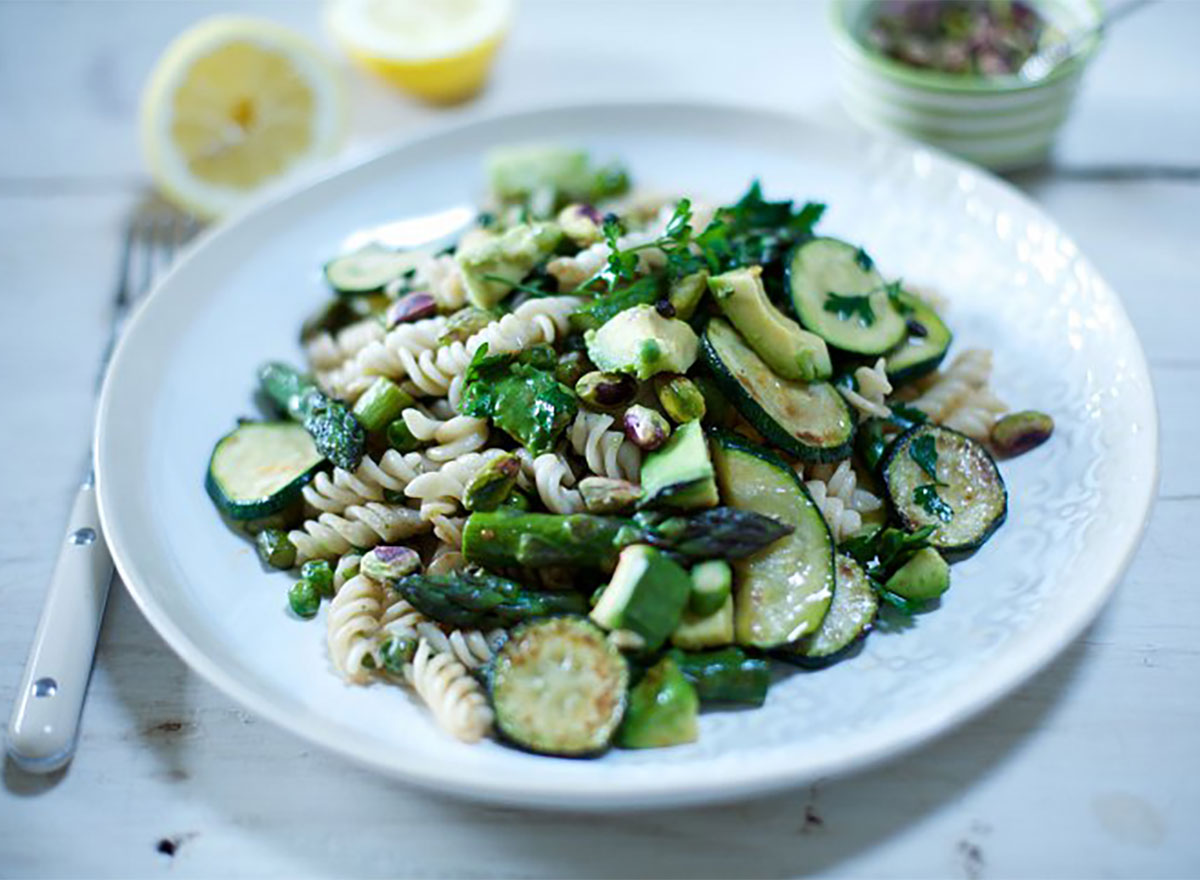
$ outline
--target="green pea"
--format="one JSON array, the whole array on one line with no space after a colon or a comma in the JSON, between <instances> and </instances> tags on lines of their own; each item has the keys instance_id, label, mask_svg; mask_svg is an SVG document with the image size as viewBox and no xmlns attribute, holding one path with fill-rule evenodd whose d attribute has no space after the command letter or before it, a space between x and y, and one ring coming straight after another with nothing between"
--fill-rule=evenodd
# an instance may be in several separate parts
<instances>
[{"instance_id":1,"label":"green pea","mask_svg":"<svg viewBox=\"0 0 1200 880\"><path fill-rule=\"evenodd\" d=\"M301 580L295 583L288 593L289 606L296 615L304 619L312 619L317 613L322 599L309 582Z\"/></svg>"},{"instance_id":2,"label":"green pea","mask_svg":"<svg viewBox=\"0 0 1200 880\"><path fill-rule=\"evenodd\" d=\"M333 570L329 562L325 560L311 560L303 564L300 571L301 579L311 586L318 598L324 597L329 598L334 595L333 582Z\"/></svg>"}]
</instances>

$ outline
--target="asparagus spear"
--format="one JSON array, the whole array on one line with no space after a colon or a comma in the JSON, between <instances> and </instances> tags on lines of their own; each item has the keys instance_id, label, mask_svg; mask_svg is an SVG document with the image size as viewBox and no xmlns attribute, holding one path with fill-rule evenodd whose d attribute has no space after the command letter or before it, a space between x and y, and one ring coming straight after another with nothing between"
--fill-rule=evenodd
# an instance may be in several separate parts
<instances>
[{"instance_id":1,"label":"asparagus spear","mask_svg":"<svg viewBox=\"0 0 1200 880\"><path fill-rule=\"evenodd\" d=\"M365 432L357 420L345 405L328 397L306 376L288 365L277 363L268 363L259 370L259 378L262 390L269 397L294 420L300 422L312 436L317 450L335 465L348 471L357 468L361 460L365 444Z\"/></svg>"},{"instance_id":2,"label":"asparagus spear","mask_svg":"<svg viewBox=\"0 0 1200 880\"><path fill-rule=\"evenodd\" d=\"M472 513L464 529L463 552L468 560L492 568L523 566L537 568L556 565L611 571L619 553L626 545L648 543L691 560L714 558L740 558L751 554L790 532L791 528L767 516L731 508L715 508L690 516L667 516L647 512L630 519L585 514L557 515L503 510Z\"/></svg>"},{"instance_id":3,"label":"asparagus spear","mask_svg":"<svg viewBox=\"0 0 1200 880\"><path fill-rule=\"evenodd\" d=\"M566 613L579 614L587 611L586 597L577 593L555 593L528 589L513 581L487 573L467 570L444 575L409 575L393 582L394 588L418 610L427 616L454 627L473 628L507 627L529 618Z\"/></svg>"}]
</instances>

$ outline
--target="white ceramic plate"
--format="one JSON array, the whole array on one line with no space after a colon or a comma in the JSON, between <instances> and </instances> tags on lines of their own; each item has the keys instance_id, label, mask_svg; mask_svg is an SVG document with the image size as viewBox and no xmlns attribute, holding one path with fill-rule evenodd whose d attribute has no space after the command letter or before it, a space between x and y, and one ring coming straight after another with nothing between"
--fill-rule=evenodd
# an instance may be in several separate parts
<instances>
[{"instance_id":1,"label":"white ceramic plate","mask_svg":"<svg viewBox=\"0 0 1200 880\"><path fill-rule=\"evenodd\" d=\"M588 808L677 804L734 798L857 769L924 742L998 699L1043 666L1094 618L1134 550L1150 506L1157 470L1157 414L1142 351L1117 297L1056 225L1010 186L937 154L760 111L704 106L589 106L534 112L458 126L396 147L259 206L207 236L186 255L136 316L112 363L102 400L96 440L101 518L120 573L146 617L186 662L249 709L306 738L395 777L442 790L503 802ZM301 318L325 297L318 266L350 233L367 225L475 202L482 188L481 153L495 144L532 140L584 145L600 156L626 159L640 182L675 191L732 199L757 175L770 195L827 200L823 230L864 243L887 274L936 289L953 301L947 316L959 346L986 345L996 349L996 387L1010 405L1052 412L1058 427L1050 444L1002 466L1010 491L1009 521L979 554L954 568L954 585L940 607L905 632L872 634L861 655L823 672L791 674L775 684L763 709L704 714L699 743L665 750L615 751L594 762L536 757L492 743L471 747L447 739L403 689L346 687L331 673L325 653L323 620L300 624L286 614L287 575L264 573L250 544L225 528L201 486L211 446L242 415L252 415L255 366L270 358L300 359L296 335Z\"/></svg>"}]
</instances>

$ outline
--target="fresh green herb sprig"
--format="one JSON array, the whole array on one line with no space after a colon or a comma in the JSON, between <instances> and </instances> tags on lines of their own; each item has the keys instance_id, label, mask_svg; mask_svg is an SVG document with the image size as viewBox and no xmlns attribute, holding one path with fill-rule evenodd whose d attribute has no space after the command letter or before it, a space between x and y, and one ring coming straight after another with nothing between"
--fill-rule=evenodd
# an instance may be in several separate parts
<instances>
[{"instance_id":1,"label":"fresh green herb sprig","mask_svg":"<svg viewBox=\"0 0 1200 880\"><path fill-rule=\"evenodd\" d=\"M887 590L884 583L916 553L929 545L928 539L934 530L934 526L925 526L911 533L895 528L878 528L862 532L842 542L839 549L856 559L862 566L872 587L883 601L905 614L914 614L923 607L923 603L907 599Z\"/></svg>"}]
</instances>

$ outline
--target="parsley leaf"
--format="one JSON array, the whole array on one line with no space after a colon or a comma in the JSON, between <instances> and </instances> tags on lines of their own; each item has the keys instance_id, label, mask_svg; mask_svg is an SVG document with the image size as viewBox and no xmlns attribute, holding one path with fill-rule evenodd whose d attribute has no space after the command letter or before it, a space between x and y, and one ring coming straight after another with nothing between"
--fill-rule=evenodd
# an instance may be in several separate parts
<instances>
[{"instance_id":1,"label":"parsley leaf","mask_svg":"<svg viewBox=\"0 0 1200 880\"><path fill-rule=\"evenodd\" d=\"M862 532L841 543L839 550L850 555L863 565L868 576L882 583L918 551L928 546L928 537L934 530L934 526L925 526L911 533L899 529L880 527Z\"/></svg>"},{"instance_id":2,"label":"parsley leaf","mask_svg":"<svg viewBox=\"0 0 1200 880\"><path fill-rule=\"evenodd\" d=\"M539 345L523 353L488 355L486 343L479 349L465 373L460 408L462 414L491 419L496 426L510 435L536 455L551 450L559 437L575 417L578 407L574 392L555 380L553 372L555 357L551 348Z\"/></svg>"},{"instance_id":3,"label":"parsley leaf","mask_svg":"<svg viewBox=\"0 0 1200 880\"><path fill-rule=\"evenodd\" d=\"M873 325L876 317L869 298L871 294L855 295L843 295L828 291L823 307L825 311L835 314L841 320L849 321L857 316L858 322L862 327L869 327Z\"/></svg>"},{"instance_id":4,"label":"parsley leaf","mask_svg":"<svg viewBox=\"0 0 1200 880\"><path fill-rule=\"evenodd\" d=\"M856 250L854 257L854 261L859 268L865 272L869 272L874 267L874 262L870 256L861 247Z\"/></svg>"},{"instance_id":5,"label":"parsley leaf","mask_svg":"<svg viewBox=\"0 0 1200 880\"><path fill-rule=\"evenodd\" d=\"M948 524L952 520L954 513L953 508L938 495L936 484L927 484L915 488L913 495L913 501L924 509L931 515Z\"/></svg>"},{"instance_id":6,"label":"parsley leaf","mask_svg":"<svg viewBox=\"0 0 1200 880\"><path fill-rule=\"evenodd\" d=\"M926 433L914 439L909 445L908 452L911 459L927 474L931 477L936 485L945 485L938 480L937 467L938 455L936 447L936 439L932 434Z\"/></svg>"}]
</instances>

